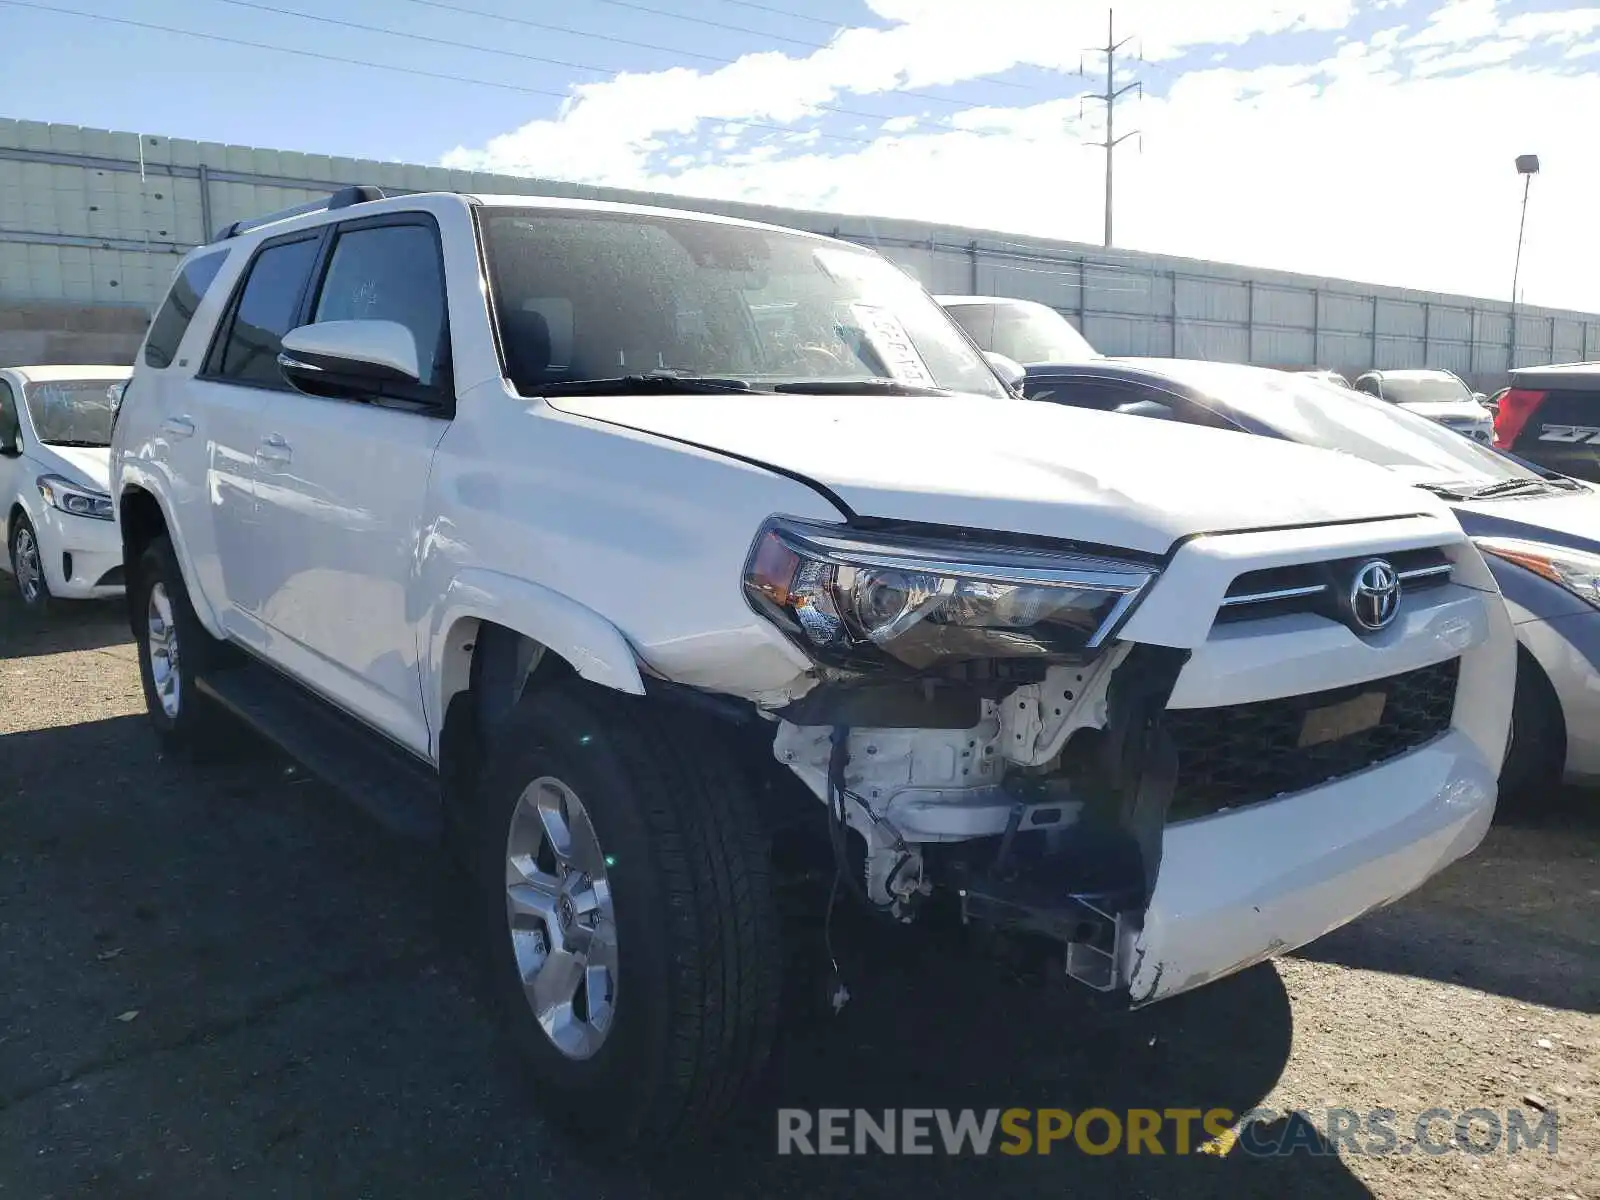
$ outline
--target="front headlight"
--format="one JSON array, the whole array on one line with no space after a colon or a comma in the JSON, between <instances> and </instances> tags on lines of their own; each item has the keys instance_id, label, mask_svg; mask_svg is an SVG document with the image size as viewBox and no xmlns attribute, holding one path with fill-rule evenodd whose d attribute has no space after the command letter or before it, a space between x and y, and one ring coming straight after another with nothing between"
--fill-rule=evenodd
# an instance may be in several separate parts
<instances>
[{"instance_id":1,"label":"front headlight","mask_svg":"<svg viewBox=\"0 0 1600 1200\"><path fill-rule=\"evenodd\" d=\"M55 474L38 477L37 485L42 498L48 504L63 512L77 516L109 521L114 519L112 500L108 495L81 487Z\"/></svg>"},{"instance_id":2,"label":"front headlight","mask_svg":"<svg viewBox=\"0 0 1600 1200\"><path fill-rule=\"evenodd\" d=\"M1564 588L1600 609L1600 557L1585 552L1538 542L1511 538L1483 537L1474 539L1476 546L1482 551L1524 568Z\"/></svg>"},{"instance_id":3,"label":"front headlight","mask_svg":"<svg viewBox=\"0 0 1600 1200\"><path fill-rule=\"evenodd\" d=\"M753 607L781 628L814 659L835 666L869 669L899 664L916 670L980 659L1076 660L1101 646L1155 577L1155 565L942 540L862 534L837 526L775 518L763 526L746 564L744 587Z\"/></svg>"}]
</instances>

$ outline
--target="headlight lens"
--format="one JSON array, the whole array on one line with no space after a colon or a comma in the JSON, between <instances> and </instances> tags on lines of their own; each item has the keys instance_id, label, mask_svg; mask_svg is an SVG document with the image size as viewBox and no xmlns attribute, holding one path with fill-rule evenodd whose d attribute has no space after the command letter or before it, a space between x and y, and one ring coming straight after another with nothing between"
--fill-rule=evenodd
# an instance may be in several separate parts
<instances>
[{"instance_id":1,"label":"headlight lens","mask_svg":"<svg viewBox=\"0 0 1600 1200\"><path fill-rule=\"evenodd\" d=\"M1564 588L1596 607L1600 607L1600 557L1585 552L1538 542L1511 538L1486 537L1473 540L1480 550L1522 567Z\"/></svg>"},{"instance_id":2,"label":"headlight lens","mask_svg":"<svg viewBox=\"0 0 1600 1200\"><path fill-rule=\"evenodd\" d=\"M744 586L754 608L783 628L810 655L823 663L861 668L899 664L916 670L979 659L1061 660L1081 657L1100 646L1155 577L1155 566L1074 554L1055 554L916 538L878 538L834 526L777 518L762 528L747 563Z\"/></svg>"},{"instance_id":3,"label":"headlight lens","mask_svg":"<svg viewBox=\"0 0 1600 1200\"><path fill-rule=\"evenodd\" d=\"M45 502L61 511L77 516L109 521L115 518L111 498L104 494L77 486L70 481L55 475L45 475L37 480L38 489Z\"/></svg>"}]
</instances>

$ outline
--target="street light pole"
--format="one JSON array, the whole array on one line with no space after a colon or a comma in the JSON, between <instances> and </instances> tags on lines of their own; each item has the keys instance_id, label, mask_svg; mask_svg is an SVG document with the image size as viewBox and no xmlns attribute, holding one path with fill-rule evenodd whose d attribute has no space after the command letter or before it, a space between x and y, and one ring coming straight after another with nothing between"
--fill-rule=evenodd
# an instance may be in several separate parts
<instances>
[{"instance_id":1,"label":"street light pole","mask_svg":"<svg viewBox=\"0 0 1600 1200\"><path fill-rule=\"evenodd\" d=\"M1518 173L1524 178L1524 192L1522 201L1511 298L1509 347L1508 352L1508 368L1514 369L1517 344L1517 315L1520 266L1525 231L1527 207L1532 177L1540 171L1540 163L1537 155L1528 154L1518 156L1515 161Z\"/></svg>"}]
</instances>

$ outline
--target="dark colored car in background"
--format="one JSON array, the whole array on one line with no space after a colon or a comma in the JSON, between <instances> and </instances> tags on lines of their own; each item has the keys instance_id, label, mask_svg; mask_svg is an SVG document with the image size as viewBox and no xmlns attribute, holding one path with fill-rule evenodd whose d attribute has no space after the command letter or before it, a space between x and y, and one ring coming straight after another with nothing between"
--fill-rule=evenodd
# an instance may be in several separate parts
<instances>
[{"instance_id":1,"label":"dark colored car in background","mask_svg":"<svg viewBox=\"0 0 1600 1200\"><path fill-rule=\"evenodd\" d=\"M1592 362L1518 368L1511 372L1511 386L1499 396L1494 445L1534 464L1581 479L1600 483L1600 362Z\"/></svg>"},{"instance_id":2,"label":"dark colored car in background","mask_svg":"<svg viewBox=\"0 0 1600 1200\"><path fill-rule=\"evenodd\" d=\"M1504 594L1519 640L1519 663L1511 745L1502 775L1502 792L1509 798L1540 799L1565 777L1580 782L1600 777L1600 496L1595 489L1460 435L1397 404L1316 380L1264 368L1180 359L1102 359L1092 362L1031 367L1024 390L1033 399L1271 436L1351 454L1383 466L1446 501L1488 562ZM1141 422L1129 420L1129 437L1137 437Z\"/></svg>"}]
</instances>

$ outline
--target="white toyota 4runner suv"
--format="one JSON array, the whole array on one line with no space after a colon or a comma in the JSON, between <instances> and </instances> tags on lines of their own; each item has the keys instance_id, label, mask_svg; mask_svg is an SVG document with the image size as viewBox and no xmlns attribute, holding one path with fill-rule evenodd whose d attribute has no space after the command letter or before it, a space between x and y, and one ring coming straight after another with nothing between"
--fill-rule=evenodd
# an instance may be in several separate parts
<instances>
[{"instance_id":1,"label":"white toyota 4runner suv","mask_svg":"<svg viewBox=\"0 0 1600 1200\"><path fill-rule=\"evenodd\" d=\"M1170 424L1129 431L1122 417L1022 400L928 294L877 253L821 237L719 217L596 202L349 190L314 206L231 227L184 259L145 343L114 432L112 486L149 714L168 749L205 749L225 712L242 716L392 826L440 836L476 881L510 1029L551 1106L637 1139L687 1133L724 1115L768 1054L780 992L773 850L815 842L846 900L904 924L941 911L990 936L1051 948L1066 975L1136 1006L1181 993L1298 946L1410 890L1479 843L1491 819L1513 695L1514 639L1492 576L1444 507L1373 466L1281 442Z\"/></svg>"}]
</instances>

